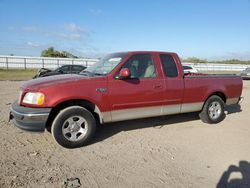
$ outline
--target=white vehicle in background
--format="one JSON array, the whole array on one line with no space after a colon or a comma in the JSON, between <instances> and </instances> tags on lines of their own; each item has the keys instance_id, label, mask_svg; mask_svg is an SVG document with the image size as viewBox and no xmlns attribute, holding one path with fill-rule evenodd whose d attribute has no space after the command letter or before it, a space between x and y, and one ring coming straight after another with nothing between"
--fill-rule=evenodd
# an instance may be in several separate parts
<instances>
[{"instance_id":1,"label":"white vehicle in background","mask_svg":"<svg viewBox=\"0 0 250 188\"><path fill-rule=\"evenodd\" d=\"M192 66L190 65L182 65L183 69L185 74L192 73L198 73L198 70Z\"/></svg>"},{"instance_id":2,"label":"white vehicle in background","mask_svg":"<svg viewBox=\"0 0 250 188\"><path fill-rule=\"evenodd\" d=\"M250 78L250 68L247 68L241 72L240 75L241 76L243 80L249 80Z\"/></svg>"}]
</instances>

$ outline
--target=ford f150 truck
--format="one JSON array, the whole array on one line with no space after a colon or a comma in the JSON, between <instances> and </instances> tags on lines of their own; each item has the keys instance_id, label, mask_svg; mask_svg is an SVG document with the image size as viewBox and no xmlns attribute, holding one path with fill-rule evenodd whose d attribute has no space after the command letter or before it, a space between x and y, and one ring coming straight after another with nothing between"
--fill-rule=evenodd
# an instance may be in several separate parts
<instances>
[{"instance_id":1,"label":"ford f150 truck","mask_svg":"<svg viewBox=\"0 0 250 188\"><path fill-rule=\"evenodd\" d=\"M22 129L32 131L43 131L46 129L50 130L55 140L62 146L68 148L73 148L82 146L87 144L94 135L97 124L157 116L191 112L198 112L202 121L207 123L214 124L218 123L225 118L224 105L236 104L241 100L242 86L242 80L240 76L231 75L184 74L180 59L176 53L158 52L148 52L138 51L136 52L129 52L115 53L108 55L92 66L86 69L78 75L60 75L36 79L28 81L21 86L20 95L18 101L13 103L11 107L10 117L16 126Z\"/></svg>"}]
</instances>

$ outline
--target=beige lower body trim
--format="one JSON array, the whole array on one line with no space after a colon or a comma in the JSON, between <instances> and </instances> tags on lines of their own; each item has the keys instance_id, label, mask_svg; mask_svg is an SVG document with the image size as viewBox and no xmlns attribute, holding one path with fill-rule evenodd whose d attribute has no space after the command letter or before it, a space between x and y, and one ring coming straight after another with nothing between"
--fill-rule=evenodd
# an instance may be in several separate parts
<instances>
[{"instance_id":1,"label":"beige lower body trim","mask_svg":"<svg viewBox=\"0 0 250 188\"><path fill-rule=\"evenodd\" d=\"M188 103L182 104L181 110L181 114L182 113L194 112L202 110L203 104L205 103L201 102L197 102L199 103Z\"/></svg>"},{"instance_id":2,"label":"beige lower body trim","mask_svg":"<svg viewBox=\"0 0 250 188\"><path fill-rule=\"evenodd\" d=\"M234 97L236 98L230 98L226 100L226 104L228 105L237 104L239 100L239 97Z\"/></svg>"},{"instance_id":3,"label":"beige lower body trim","mask_svg":"<svg viewBox=\"0 0 250 188\"><path fill-rule=\"evenodd\" d=\"M111 111L106 111L108 112L103 112L102 115L102 119L101 123L105 123L112 122L111 113Z\"/></svg>"},{"instance_id":4,"label":"beige lower body trim","mask_svg":"<svg viewBox=\"0 0 250 188\"><path fill-rule=\"evenodd\" d=\"M182 113L192 112L199 111L202 109L203 103L201 102L199 103L192 103L172 105L162 106L147 107L141 108L128 109L111 111L112 112L106 112L102 113L103 122L107 123L108 122L113 122L127 120L143 118L158 116L164 115L168 115Z\"/></svg>"},{"instance_id":5,"label":"beige lower body trim","mask_svg":"<svg viewBox=\"0 0 250 188\"><path fill-rule=\"evenodd\" d=\"M120 110L112 111L111 114L112 118L112 122L117 121L130 120L132 119L143 118L156 116L160 116L161 112L161 106L156 106L154 107L150 107L138 108L130 109Z\"/></svg>"}]
</instances>

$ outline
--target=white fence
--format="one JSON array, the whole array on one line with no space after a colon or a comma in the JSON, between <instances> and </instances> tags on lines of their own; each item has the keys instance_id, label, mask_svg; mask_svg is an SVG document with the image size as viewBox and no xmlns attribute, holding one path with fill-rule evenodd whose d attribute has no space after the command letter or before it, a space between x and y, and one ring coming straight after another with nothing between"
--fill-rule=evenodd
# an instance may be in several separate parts
<instances>
[{"instance_id":1,"label":"white fence","mask_svg":"<svg viewBox=\"0 0 250 188\"><path fill-rule=\"evenodd\" d=\"M83 59L63 58L54 58L38 57L34 57L14 56L4 56L0 55L0 68L9 69L15 69L13 68L20 69L33 69L46 68L53 69L58 67L62 65L73 64L88 66L92 65L98 61L100 60L96 59Z\"/></svg>"},{"instance_id":2,"label":"white fence","mask_svg":"<svg viewBox=\"0 0 250 188\"><path fill-rule=\"evenodd\" d=\"M197 69L199 71L241 71L249 67L250 67L250 65L244 64L224 64L208 63L196 63L198 64L192 63L184 62L181 64L186 65L187 65L191 66L190 65Z\"/></svg>"},{"instance_id":3,"label":"white fence","mask_svg":"<svg viewBox=\"0 0 250 188\"><path fill-rule=\"evenodd\" d=\"M62 65L71 64L77 64L87 66L87 67L99 61L98 59L83 59L61 58L57 58L35 57L13 56L4 56L0 55L0 68L9 69L17 68L20 69L29 69L34 68L32 69L47 68L53 69ZM216 64L210 63L204 64L206 63L197 64L185 62L182 63L185 65L190 65L197 69L199 71L241 71L248 67L250 67L250 65L238 64Z\"/></svg>"}]
</instances>

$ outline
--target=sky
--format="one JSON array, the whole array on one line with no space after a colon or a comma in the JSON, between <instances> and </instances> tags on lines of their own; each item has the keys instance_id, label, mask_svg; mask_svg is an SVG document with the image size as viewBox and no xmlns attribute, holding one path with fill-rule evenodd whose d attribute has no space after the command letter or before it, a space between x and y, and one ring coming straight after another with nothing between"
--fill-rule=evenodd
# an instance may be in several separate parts
<instances>
[{"instance_id":1,"label":"sky","mask_svg":"<svg viewBox=\"0 0 250 188\"><path fill-rule=\"evenodd\" d=\"M93 57L114 52L140 50L168 51L177 53L183 58L192 57L196 57L209 60L236 59L246 60L250 59L250 0L209 0L207 1L195 0L103 0L0 0L0 55L40 56L42 50L52 46L57 50L64 50L83 57Z\"/></svg>"}]
</instances>

